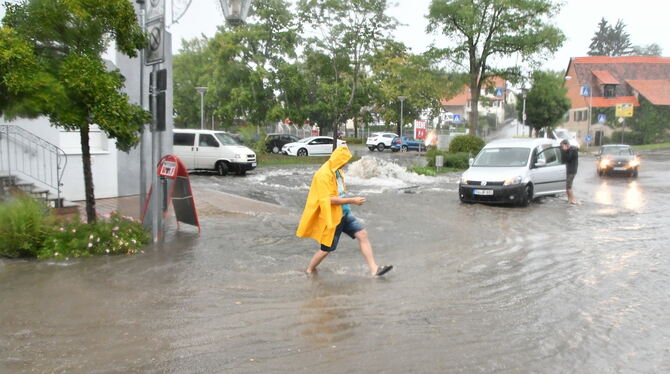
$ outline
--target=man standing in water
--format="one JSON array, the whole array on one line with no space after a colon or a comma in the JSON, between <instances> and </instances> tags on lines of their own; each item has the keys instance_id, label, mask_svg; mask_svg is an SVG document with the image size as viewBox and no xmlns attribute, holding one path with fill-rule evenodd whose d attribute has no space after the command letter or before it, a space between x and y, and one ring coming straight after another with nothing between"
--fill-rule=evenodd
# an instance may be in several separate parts
<instances>
[{"instance_id":1,"label":"man standing in water","mask_svg":"<svg viewBox=\"0 0 670 374\"><path fill-rule=\"evenodd\" d=\"M562 159L566 166L566 189L568 200L571 204L577 204L572 188L573 182L577 172L578 166L578 152L575 148L571 147L569 141L565 139L561 141Z\"/></svg>"},{"instance_id":2,"label":"man standing in water","mask_svg":"<svg viewBox=\"0 0 670 374\"><path fill-rule=\"evenodd\" d=\"M341 146L334 150L328 161L324 163L314 175L303 213L296 233L297 237L313 238L322 246L314 255L305 273L312 274L329 253L335 250L342 232L358 240L360 249L368 265L372 275L381 276L392 269L392 265L378 266L375 262L371 245L366 231L351 213L350 204L363 205L367 200L363 197L347 197L341 168L351 159L352 155L347 147Z\"/></svg>"}]
</instances>

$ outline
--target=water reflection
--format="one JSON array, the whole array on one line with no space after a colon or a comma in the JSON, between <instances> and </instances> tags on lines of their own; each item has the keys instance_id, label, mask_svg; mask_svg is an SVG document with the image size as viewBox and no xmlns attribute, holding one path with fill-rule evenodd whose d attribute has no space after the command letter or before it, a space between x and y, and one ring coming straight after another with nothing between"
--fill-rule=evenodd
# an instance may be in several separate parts
<instances>
[{"instance_id":1,"label":"water reflection","mask_svg":"<svg viewBox=\"0 0 670 374\"><path fill-rule=\"evenodd\" d=\"M634 180L624 184L615 183L616 181L603 180L598 186L595 192L594 197L596 203L609 206L622 204L625 209L629 210L638 211L645 206L644 192L638 181Z\"/></svg>"},{"instance_id":2,"label":"water reflection","mask_svg":"<svg viewBox=\"0 0 670 374\"><path fill-rule=\"evenodd\" d=\"M627 209L634 210L638 210L643 207L643 192L639 185L638 181L631 181L628 185L624 197L624 205Z\"/></svg>"}]
</instances>

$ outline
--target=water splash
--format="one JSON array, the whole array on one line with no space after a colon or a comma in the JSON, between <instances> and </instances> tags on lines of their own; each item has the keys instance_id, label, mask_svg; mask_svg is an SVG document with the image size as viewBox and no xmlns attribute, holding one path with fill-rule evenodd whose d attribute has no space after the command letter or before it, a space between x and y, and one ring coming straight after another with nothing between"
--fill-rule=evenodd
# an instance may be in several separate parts
<instances>
[{"instance_id":1,"label":"water splash","mask_svg":"<svg viewBox=\"0 0 670 374\"><path fill-rule=\"evenodd\" d=\"M350 164L345 172L346 180L348 185L375 187L375 189L366 192L375 192L379 193L389 189L398 189L412 186L443 185L450 182L447 176L431 177L417 174L409 171L405 168L395 163L380 159L367 156L365 156L359 160Z\"/></svg>"}]
</instances>

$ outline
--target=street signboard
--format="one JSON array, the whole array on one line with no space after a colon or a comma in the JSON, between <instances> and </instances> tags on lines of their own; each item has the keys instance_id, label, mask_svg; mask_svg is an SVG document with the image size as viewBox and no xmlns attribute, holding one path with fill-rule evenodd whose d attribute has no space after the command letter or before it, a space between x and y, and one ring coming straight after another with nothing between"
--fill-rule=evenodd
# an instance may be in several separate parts
<instances>
[{"instance_id":1,"label":"street signboard","mask_svg":"<svg viewBox=\"0 0 670 374\"><path fill-rule=\"evenodd\" d=\"M590 96L591 88L592 87L586 86L581 86L580 91L580 95L586 97Z\"/></svg>"},{"instance_id":2,"label":"street signboard","mask_svg":"<svg viewBox=\"0 0 670 374\"><path fill-rule=\"evenodd\" d=\"M425 139L426 135L426 121L424 120L416 120L414 126L414 135L415 139Z\"/></svg>"},{"instance_id":3,"label":"street signboard","mask_svg":"<svg viewBox=\"0 0 670 374\"><path fill-rule=\"evenodd\" d=\"M453 117L453 122L456 123L460 123L461 121L461 116L458 114L454 114Z\"/></svg>"},{"instance_id":4,"label":"street signboard","mask_svg":"<svg viewBox=\"0 0 670 374\"><path fill-rule=\"evenodd\" d=\"M633 104L616 104L615 115L618 117L632 117L633 115Z\"/></svg>"},{"instance_id":5,"label":"street signboard","mask_svg":"<svg viewBox=\"0 0 670 374\"><path fill-rule=\"evenodd\" d=\"M165 14L165 0L151 0L146 3L147 4L146 13L146 21L152 21L160 18L164 18Z\"/></svg>"},{"instance_id":6,"label":"street signboard","mask_svg":"<svg viewBox=\"0 0 670 374\"><path fill-rule=\"evenodd\" d=\"M592 139L591 135L586 135L585 138L586 143L590 143Z\"/></svg>"},{"instance_id":7,"label":"street signboard","mask_svg":"<svg viewBox=\"0 0 670 374\"><path fill-rule=\"evenodd\" d=\"M503 89L501 88L496 88L495 92L495 96L498 97L502 97L503 95Z\"/></svg>"},{"instance_id":8,"label":"street signboard","mask_svg":"<svg viewBox=\"0 0 670 374\"><path fill-rule=\"evenodd\" d=\"M145 61L145 65L155 65L164 62L164 37L165 35L164 22L162 18L154 20L147 23L147 33L149 41L144 53Z\"/></svg>"},{"instance_id":9,"label":"street signboard","mask_svg":"<svg viewBox=\"0 0 670 374\"><path fill-rule=\"evenodd\" d=\"M599 114L598 117L598 123L602 124L606 123L606 115L604 114Z\"/></svg>"}]
</instances>

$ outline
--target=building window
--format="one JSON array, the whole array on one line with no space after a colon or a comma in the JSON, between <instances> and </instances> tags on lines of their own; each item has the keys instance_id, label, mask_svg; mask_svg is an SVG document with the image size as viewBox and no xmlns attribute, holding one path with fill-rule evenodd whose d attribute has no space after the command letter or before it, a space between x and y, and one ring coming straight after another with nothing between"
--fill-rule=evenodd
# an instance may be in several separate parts
<instances>
[{"instance_id":1,"label":"building window","mask_svg":"<svg viewBox=\"0 0 670 374\"><path fill-rule=\"evenodd\" d=\"M604 87L604 97L608 98L612 98L616 96L616 85L612 84L606 84Z\"/></svg>"}]
</instances>

